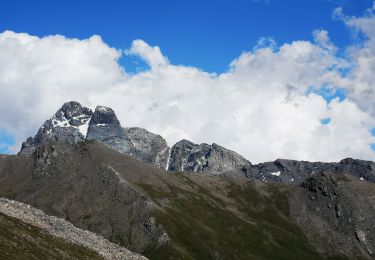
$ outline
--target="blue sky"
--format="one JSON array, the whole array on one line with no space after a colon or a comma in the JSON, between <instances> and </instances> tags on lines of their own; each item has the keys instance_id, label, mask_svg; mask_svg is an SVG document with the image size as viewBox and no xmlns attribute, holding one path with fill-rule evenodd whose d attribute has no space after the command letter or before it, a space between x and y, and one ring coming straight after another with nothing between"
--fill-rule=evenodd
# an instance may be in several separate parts
<instances>
[{"instance_id":1,"label":"blue sky","mask_svg":"<svg viewBox=\"0 0 375 260\"><path fill-rule=\"evenodd\" d=\"M39 39L29 46L13 47L5 43L0 50L0 59L10 51L15 51L14 66L8 66L0 63L0 69L13 70L15 76L24 72L24 55L32 48L35 53L29 61L27 71L41 65L45 68L52 68L50 72L35 79L32 73L6 87L0 85L3 95L3 108L8 100L14 105L20 100L12 94L18 93L40 94L40 102L28 103L27 94L24 103L15 106L11 114L23 120L18 126L10 116L0 129L0 153L12 153L28 135L33 135L43 121L68 99L84 100L90 106L94 105L90 95L102 96L94 101L105 104L107 96L111 96L110 106L120 87L116 86L118 78L116 70L119 64L133 77L134 81L125 82L128 78L122 78L125 90L138 80L156 87L145 94L141 91L132 93L135 97L120 97L134 103L127 107L121 98L112 105L122 110L120 116L134 125L149 128L173 141L182 135L206 142L215 141L239 151L247 151L247 145L241 145L241 131L231 137L219 133L215 140L211 133L207 134L205 123L215 117L215 124L226 127L218 113L213 108L213 114L206 118L204 112L200 116L201 126L187 130L190 126L178 121L189 113L194 101L198 109L212 94L189 100L191 95L180 94L191 88L200 93L211 93L211 79L204 72L220 74L224 72L232 73L233 80L226 84L239 84L236 89L245 97L251 97L256 87L263 87L262 103L254 96L255 104L247 110L261 109L267 101L273 100L263 112L270 119L263 119L263 115L246 125L241 125L241 118L233 123L252 131L252 124L262 124L266 131L259 131L260 138L249 137L249 142L267 138L274 140L262 146L271 148L258 158L274 159L278 156L289 157L299 153L286 150L281 146L277 148L280 139L279 132L268 132L267 121L277 120L280 116L273 117L272 108L279 106L279 100L268 93L267 87L273 87L275 82L289 86L290 82L297 83L306 76L311 83L331 69L339 73L337 84L342 84L353 67L335 65L311 77L325 63L330 64L330 59L342 58L351 63L356 63L345 52L350 45L359 53L364 45L356 44L367 39L359 37L344 19L335 19L333 15L335 9L341 7L346 18L365 17L366 10L374 6L373 0L215 0L113 1L50 1L2 0L0 7L0 33L9 30L14 32L16 41L22 37L20 33L27 33L27 37L40 36L63 35L63 39L48 37L48 49L58 56L44 58L44 49L38 54ZM293 51L289 53L284 49L285 60L291 62L291 67L285 70L285 74L276 72L284 71L282 61L276 57L281 48L276 48L270 59L254 51L261 38L272 39L278 47L286 44L289 49L301 52L307 45L293 43L304 41L314 44L313 31L328 32L330 42L339 53L321 56L322 64L308 69L295 67L301 77L294 82ZM318 132L325 138L324 131L329 129L346 143L341 148L341 156L346 156L345 151L352 149L354 155L363 153L350 147L357 133L338 134L333 125L346 127L345 122L341 121L339 113L316 115L312 111L321 111L312 107L304 110L303 106L293 116L288 114L280 123L289 122L285 125L292 128L283 135L285 143L293 141L290 134L301 119L298 113L307 113L308 121L316 128L315 121L325 129L309 133L317 138L304 146L302 141L295 144L301 152L307 150L305 159L322 157L313 149L319 140ZM364 115L358 109L369 110L363 97L345 84L343 89L319 79L317 85L308 83L298 88L305 88L304 95L316 94L324 98L322 111L346 109L354 110L347 115ZM71 44L70 38L80 39L72 51L73 56L77 54L81 59L82 70L70 78L63 73L78 63L57 54L69 52L58 44ZM123 55L118 62L109 56L100 55L100 51L107 53L109 46L123 51L132 48L136 39L143 39L147 53L139 49L135 51L136 55ZM162 57L166 56L172 65L183 65L180 69L171 67L168 72L152 70L145 60L149 54ZM231 62L252 54L257 59L259 67L237 63L237 67L243 66L244 73L234 73L230 68ZM169 109L168 104L178 104L182 108L176 122L171 122L168 116L159 116ZM222 97L229 107L234 111L223 111L229 120L233 119L232 114L242 115L247 109L235 106L229 98ZM103 42L93 52L84 52L93 35L99 35ZM372 126L366 126L367 132L362 133L356 116L352 116L350 123L363 135L375 135L375 129L371 132ZM109 72L106 92L96 82L106 81L106 77L95 77L103 71ZM149 71L156 80L151 83L140 75L142 71ZM252 85L252 73L263 74L259 85ZM155 103L159 104L159 111L147 119L145 115L152 109ZM38 111L36 122L29 122L28 111ZM56 59L67 65L55 74ZM143 117L130 115L135 107L144 112ZM368 137L364 137L366 149L375 150ZM353 103L350 108L342 108L331 100L337 100L345 107L346 101ZM277 68L275 75L267 75L269 66ZM236 77L250 82L247 87L240 87L241 83ZM92 93L87 94L85 84L92 84ZM356 83L358 73L353 75L351 83ZM184 77L197 76L189 83ZM365 80L371 83L372 76L367 74ZM300 137L304 139L306 131L301 130ZM226 107L218 103L217 110ZM104 60L102 68L96 63ZM169 82L176 82L176 86L169 86ZM336 151L331 150L329 155L335 155ZM357 25L355 29L362 30L361 25ZM192 73L189 68L199 69ZM89 83L82 83L81 78L85 79ZM161 52L153 46L160 46ZM6 133L2 128L11 129ZM366 73L368 68L360 68ZM291 111L295 108L289 108L284 111ZM328 108L330 104L336 108ZM338 143L331 139L332 144Z\"/></svg>"},{"instance_id":2,"label":"blue sky","mask_svg":"<svg viewBox=\"0 0 375 260\"><path fill-rule=\"evenodd\" d=\"M261 37L271 37L279 44L296 40L312 40L312 32L317 29L324 29L329 31L332 42L339 47L346 46L351 40L350 35L342 22L332 19L333 10L339 6L343 7L347 15L359 16L373 4L371 0L215 0L188 0L180 1L172 0L154 1L148 0L126 1L74 1L70 0L60 1L36 1L2 0L0 11L0 31L9 30L40 36L59 34L69 37L84 39L94 34L100 35L106 43L113 47L120 48L128 48L134 39L141 39L152 45L162 46L163 52L173 64L181 64L201 68L206 71L219 73L227 70L229 63L243 52L251 50ZM122 65L130 71L137 71L136 67L143 68L139 60L122 60Z\"/></svg>"}]
</instances>

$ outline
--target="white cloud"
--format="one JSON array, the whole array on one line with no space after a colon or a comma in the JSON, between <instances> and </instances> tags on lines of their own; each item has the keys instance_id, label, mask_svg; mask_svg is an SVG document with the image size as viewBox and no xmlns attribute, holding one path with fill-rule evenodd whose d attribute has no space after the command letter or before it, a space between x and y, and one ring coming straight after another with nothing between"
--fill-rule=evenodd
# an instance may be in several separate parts
<instances>
[{"instance_id":1,"label":"white cloud","mask_svg":"<svg viewBox=\"0 0 375 260\"><path fill-rule=\"evenodd\" d=\"M369 8L364 16L360 17L345 16L342 10L339 11L340 15L339 17L348 27L352 29L356 44L348 48L347 53L347 58L351 63L351 68L345 80L340 84L348 90L349 98L356 102L361 108L363 110L375 116L375 67L375 21L374 8Z\"/></svg>"},{"instance_id":2,"label":"white cloud","mask_svg":"<svg viewBox=\"0 0 375 260\"><path fill-rule=\"evenodd\" d=\"M348 58L336 57L336 49L325 30L314 31L315 42L297 41L277 47L275 41L263 40L251 51L243 53L230 64L228 72L219 75L208 73L194 67L177 66L168 61L157 46L150 46L142 40L135 40L126 54L138 55L148 63L151 69L137 74L127 74L118 63L121 52L108 46L97 35L85 40L69 39L62 36L36 37L25 34L6 32L0 34L0 111L4 111L1 116L0 128L15 135L18 150L21 141L29 135L33 135L44 120L55 112L65 101L75 100L93 108L98 104L107 105L114 108L124 126L140 126L164 136L170 145L183 138L198 142L217 143L239 152L253 162L257 162L281 158L332 161L348 157L374 159L374 153L368 144L375 142L370 132L375 123L371 107L374 102L368 101L360 93L374 89L372 72L375 59L371 41L375 39L370 26L347 20L347 25L361 28L369 38L364 45L348 47ZM332 88L341 87L348 89L349 98L341 103L337 98L328 104L321 96L307 91L312 88L318 88L324 85ZM338 68L345 68L349 66L356 68L348 75L342 75ZM322 118L330 118L331 122L327 126L320 123Z\"/></svg>"},{"instance_id":3,"label":"white cloud","mask_svg":"<svg viewBox=\"0 0 375 260\"><path fill-rule=\"evenodd\" d=\"M159 47L157 46L152 47L150 46L142 40L138 39L139 40L134 40L130 49L125 52L126 54L133 55L137 55L143 58L151 68L152 69L161 66L165 66L169 64L168 59L164 56L162 54Z\"/></svg>"}]
</instances>

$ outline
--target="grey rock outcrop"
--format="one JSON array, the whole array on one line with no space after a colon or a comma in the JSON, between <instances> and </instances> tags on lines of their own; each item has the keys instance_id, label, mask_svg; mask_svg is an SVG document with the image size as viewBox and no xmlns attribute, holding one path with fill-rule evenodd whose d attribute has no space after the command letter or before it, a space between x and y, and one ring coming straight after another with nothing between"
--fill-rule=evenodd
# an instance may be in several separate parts
<instances>
[{"instance_id":1,"label":"grey rock outcrop","mask_svg":"<svg viewBox=\"0 0 375 260\"><path fill-rule=\"evenodd\" d=\"M39 146L47 142L55 142L55 141L71 143L76 143L85 139L89 122L93 113L90 109L83 107L80 103L73 101L65 103L50 119L45 121L38 131L34 138L30 137L23 143L19 154L31 154Z\"/></svg>"},{"instance_id":2,"label":"grey rock outcrop","mask_svg":"<svg viewBox=\"0 0 375 260\"><path fill-rule=\"evenodd\" d=\"M151 164L163 169L166 169L169 156L170 149L165 140L160 135L154 134L142 128L133 127L131 128L124 128L124 134L129 140L131 144L130 152L133 157L137 159Z\"/></svg>"},{"instance_id":3,"label":"grey rock outcrop","mask_svg":"<svg viewBox=\"0 0 375 260\"><path fill-rule=\"evenodd\" d=\"M200 172L208 172L217 174L228 171L238 169L252 164L250 162L240 155L216 144L209 145L203 143L199 145L186 140L181 140L172 147L168 166L168 170L173 171Z\"/></svg>"},{"instance_id":4,"label":"grey rock outcrop","mask_svg":"<svg viewBox=\"0 0 375 260\"><path fill-rule=\"evenodd\" d=\"M137 254L133 253L125 248L110 242L102 237L89 231L80 229L63 219L47 215L42 211L25 204L16 201L0 198L0 212L34 226L38 227L56 237L61 238L71 243L81 245L94 251L106 259L111 260L146 260L147 258Z\"/></svg>"},{"instance_id":5,"label":"grey rock outcrop","mask_svg":"<svg viewBox=\"0 0 375 260\"><path fill-rule=\"evenodd\" d=\"M116 116L114 111L110 108L101 106L98 106L95 111L91 119L87 135L87 139L95 139L100 141L107 145L108 147L117 151L131 156L137 159L153 165L163 169L167 168L166 167L170 148L168 146L165 140L159 135L154 134L144 129L136 127L126 128L122 128L120 123Z\"/></svg>"}]
</instances>

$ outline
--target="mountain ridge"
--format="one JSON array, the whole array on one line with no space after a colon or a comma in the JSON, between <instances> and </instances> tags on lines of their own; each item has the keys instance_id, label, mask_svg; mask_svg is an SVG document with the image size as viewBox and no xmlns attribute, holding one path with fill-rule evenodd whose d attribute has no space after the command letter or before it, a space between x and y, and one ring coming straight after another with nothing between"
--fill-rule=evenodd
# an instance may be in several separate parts
<instances>
[{"instance_id":1,"label":"mountain ridge","mask_svg":"<svg viewBox=\"0 0 375 260\"><path fill-rule=\"evenodd\" d=\"M338 162L314 162L280 159L270 162L266 162L253 165L250 161L235 152L214 143L210 145L205 143L197 144L185 139L181 140L170 147L162 136L150 132L145 129L137 127L122 127L113 109L103 106L97 106L94 112L75 101L71 101L65 103L56 113L41 126L34 138L30 137L23 143L19 154L30 154L39 146L45 143L58 141L70 143L77 143L87 139L96 139L114 150L155 166L159 168L174 172L184 171L188 172L221 174L228 172L244 176L248 178L287 184L300 184L307 178L317 173L327 171L339 173L344 172L367 181L375 182L375 162L347 158Z\"/></svg>"}]
</instances>

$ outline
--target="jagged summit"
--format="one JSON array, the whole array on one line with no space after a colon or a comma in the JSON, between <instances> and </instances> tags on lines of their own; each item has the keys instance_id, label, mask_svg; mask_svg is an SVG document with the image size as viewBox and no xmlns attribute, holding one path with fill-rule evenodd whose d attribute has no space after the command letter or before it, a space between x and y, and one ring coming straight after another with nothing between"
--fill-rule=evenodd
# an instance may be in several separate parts
<instances>
[{"instance_id":1,"label":"jagged summit","mask_svg":"<svg viewBox=\"0 0 375 260\"><path fill-rule=\"evenodd\" d=\"M79 102L71 101L66 103L49 119L45 121L38 131L34 138L30 137L22 144L20 154L31 154L35 149L37 147L49 141L61 141L69 143L76 143L85 139L87 133L88 125L93 113L89 108L82 106Z\"/></svg>"}]
</instances>

